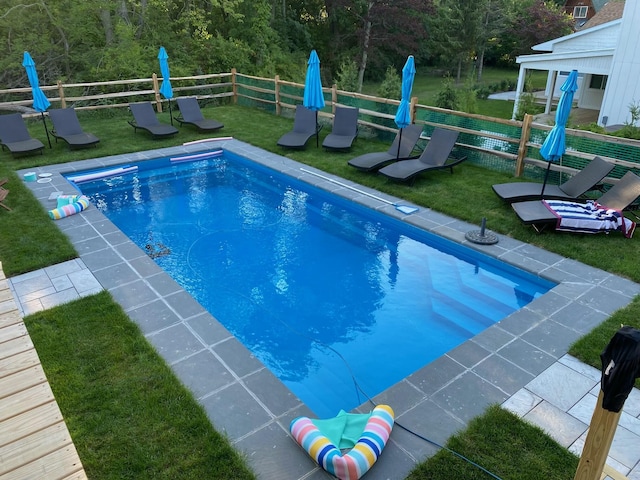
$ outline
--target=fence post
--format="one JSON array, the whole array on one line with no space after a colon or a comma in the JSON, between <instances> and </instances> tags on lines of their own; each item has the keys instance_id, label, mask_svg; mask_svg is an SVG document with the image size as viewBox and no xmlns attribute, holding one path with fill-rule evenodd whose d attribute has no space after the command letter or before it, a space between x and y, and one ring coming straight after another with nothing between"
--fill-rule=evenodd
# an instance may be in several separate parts
<instances>
[{"instance_id":1,"label":"fence post","mask_svg":"<svg viewBox=\"0 0 640 480\"><path fill-rule=\"evenodd\" d=\"M235 67L231 69L231 78L232 84L233 100L234 104L237 104L237 93L236 74L237 72Z\"/></svg>"},{"instance_id":2,"label":"fence post","mask_svg":"<svg viewBox=\"0 0 640 480\"><path fill-rule=\"evenodd\" d=\"M158 79L156 73L153 73L152 76L153 89L155 94L156 109L158 113L162 113L162 107L160 95L159 90Z\"/></svg>"},{"instance_id":3,"label":"fence post","mask_svg":"<svg viewBox=\"0 0 640 480\"><path fill-rule=\"evenodd\" d=\"M337 97L337 85L333 84L331 88L332 109L332 113L335 114L336 109Z\"/></svg>"},{"instance_id":4,"label":"fence post","mask_svg":"<svg viewBox=\"0 0 640 480\"><path fill-rule=\"evenodd\" d=\"M275 80L274 91L275 99L276 111L276 115L280 116L281 112L280 97L280 80L279 75L275 75L274 82Z\"/></svg>"},{"instance_id":5,"label":"fence post","mask_svg":"<svg viewBox=\"0 0 640 480\"><path fill-rule=\"evenodd\" d=\"M58 95L60 99L61 104L61 108L66 108L66 100L64 94L64 89L61 80L58 80L57 84L58 90Z\"/></svg>"},{"instance_id":6,"label":"fence post","mask_svg":"<svg viewBox=\"0 0 640 480\"><path fill-rule=\"evenodd\" d=\"M411 124L415 123L417 107L416 106L418 102L418 98L417 96L413 96L412 98L411 96L410 109L410 114Z\"/></svg>"},{"instance_id":7,"label":"fence post","mask_svg":"<svg viewBox=\"0 0 640 480\"><path fill-rule=\"evenodd\" d=\"M515 172L515 176L518 177L522 175L524 168L524 162L527 152L527 144L530 138L531 126L533 119L533 115L525 114L524 117L521 130L521 134L517 157L516 162Z\"/></svg>"}]
</instances>

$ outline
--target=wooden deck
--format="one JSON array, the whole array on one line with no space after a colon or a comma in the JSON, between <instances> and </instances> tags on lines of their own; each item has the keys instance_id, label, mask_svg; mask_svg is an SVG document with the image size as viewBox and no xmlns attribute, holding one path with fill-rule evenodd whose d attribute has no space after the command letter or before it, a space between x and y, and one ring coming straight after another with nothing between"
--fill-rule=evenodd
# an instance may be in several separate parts
<instances>
[{"instance_id":1,"label":"wooden deck","mask_svg":"<svg viewBox=\"0 0 640 480\"><path fill-rule=\"evenodd\" d=\"M0 264L0 480L45 479L87 479L84 469L41 365L39 358L16 306L7 281Z\"/></svg>"}]
</instances>

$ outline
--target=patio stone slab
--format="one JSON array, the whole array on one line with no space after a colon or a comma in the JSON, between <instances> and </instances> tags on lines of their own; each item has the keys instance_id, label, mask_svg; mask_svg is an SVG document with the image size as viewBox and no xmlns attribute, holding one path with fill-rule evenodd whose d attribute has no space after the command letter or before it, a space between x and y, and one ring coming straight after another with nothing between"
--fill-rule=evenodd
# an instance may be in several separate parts
<instances>
[{"instance_id":1,"label":"patio stone slab","mask_svg":"<svg viewBox=\"0 0 640 480\"><path fill-rule=\"evenodd\" d=\"M562 446L568 447L578 439L587 429L587 425L583 423L546 401L542 401L523 417L524 419L543 429L546 433L557 441Z\"/></svg>"},{"instance_id":2,"label":"patio stone slab","mask_svg":"<svg viewBox=\"0 0 640 480\"><path fill-rule=\"evenodd\" d=\"M229 385L236 380L233 376L219 361L209 350L203 350L192 356L188 357L173 364L172 367L181 381L192 390L196 397L201 397Z\"/></svg>"},{"instance_id":3,"label":"patio stone slab","mask_svg":"<svg viewBox=\"0 0 640 480\"><path fill-rule=\"evenodd\" d=\"M216 429L229 435L233 439L239 439L267 425L272 419L264 409L247 390L237 382L200 400Z\"/></svg>"},{"instance_id":4,"label":"patio stone slab","mask_svg":"<svg viewBox=\"0 0 640 480\"><path fill-rule=\"evenodd\" d=\"M525 387L529 390L555 406L565 411L569 410L573 406L591 390L595 384L593 380L577 373L569 368L559 363L555 363L534 379Z\"/></svg>"}]
</instances>

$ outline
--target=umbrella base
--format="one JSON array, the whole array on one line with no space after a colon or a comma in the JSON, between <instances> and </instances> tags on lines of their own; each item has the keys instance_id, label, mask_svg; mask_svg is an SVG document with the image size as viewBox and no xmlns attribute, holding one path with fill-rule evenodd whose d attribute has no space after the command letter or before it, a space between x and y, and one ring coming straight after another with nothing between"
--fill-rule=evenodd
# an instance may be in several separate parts
<instances>
[{"instance_id":1,"label":"umbrella base","mask_svg":"<svg viewBox=\"0 0 640 480\"><path fill-rule=\"evenodd\" d=\"M465 238L469 241L473 243L485 245L490 245L498 243L498 239L497 235L491 232L484 232L480 230L473 230L475 231L470 231L465 234Z\"/></svg>"}]
</instances>

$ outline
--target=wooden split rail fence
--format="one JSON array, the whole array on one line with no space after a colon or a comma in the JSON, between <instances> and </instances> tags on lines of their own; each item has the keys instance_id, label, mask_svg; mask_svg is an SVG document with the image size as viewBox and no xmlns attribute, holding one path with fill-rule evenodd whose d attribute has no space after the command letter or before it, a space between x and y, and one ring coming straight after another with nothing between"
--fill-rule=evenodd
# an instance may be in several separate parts
<instances>
[{"instance_id":1,"label":"wooden split rail fence","mask_svg":"<svg viewBox=\"0 0 640 480\"><path fill-rule=\"evenodd\" d=\"M525 115L524 121L508 120L443 109L420 104L418 97L412 97L410 110L412 121L432 127L447 127L481 140L473 144L457 143L460 147L483 154L499 158L509 166L503 170L512 169L515 176L522 176L526 164L545 168L547 163L536 155L542 143L532 138L532 127L539 131L550 131L551 125L534 124L532 115ZM278 76L267 78L240 74L233 68L231 72L171 78L174 93L223 102L228 101L236 103L240 100L250 103L259 108L266 108L278 115L290 114L295 105L302 103L303 84L281 80ZM73 106L77 109L126 108L131 101L152 101L160 113L168 100L161 97L159 86L161 79L154 73L150 78L66 84L60 81L56 85L40 86L56 109ZM395 128L391 126L394 115L389 113L389 106L395 108L399 104L398 100L378 97L340 90L335 86L324 88L325 98L329 97L325 111L318 112L320 116L331 119L337 106L356 103L373 105L377 108L360 108L360 125L375 131L395 132ZM589 142L613 144L612 153L600 156L625 170L640 168L640 142L581 130L567 129L567 138L583 138ZM32 104L30 87L0 90L0 110L25 110ZM593 152L570 151L570 155L586 162L595 156ZM560 172L575 173L576 169L560 164L552 164L551 169ZM422 119L431 117L457 120L443 123ZM473 125L492 125L496 128L472 128L461 126L466 124ZM491 146L493 141L512 147L499 149ZM520 133L508 135L500 132L504 129ZM607 183L615 183L617 178L606 178ZM629 155L628 150L639 151L639 155ZM616 154L616 146L626 153Z\"/></svg>"}]
</instances>

